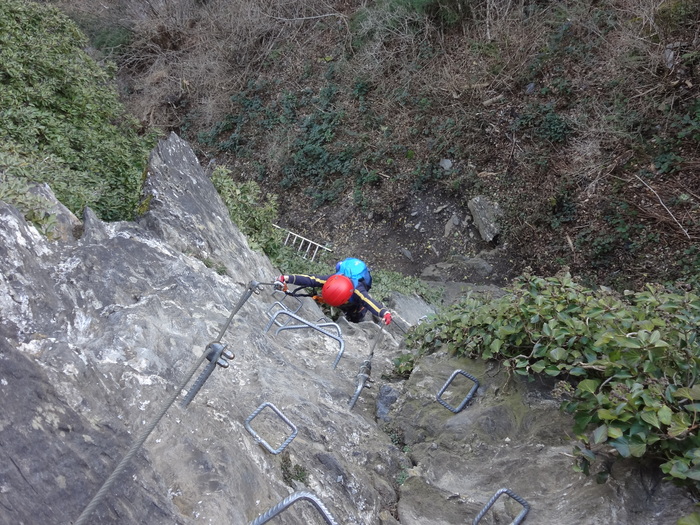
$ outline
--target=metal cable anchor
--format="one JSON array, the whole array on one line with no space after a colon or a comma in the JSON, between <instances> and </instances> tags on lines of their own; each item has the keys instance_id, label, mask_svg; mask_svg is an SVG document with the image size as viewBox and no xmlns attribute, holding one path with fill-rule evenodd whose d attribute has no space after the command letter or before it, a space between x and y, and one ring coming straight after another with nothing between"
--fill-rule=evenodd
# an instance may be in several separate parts
<instances>
[{"instance_id":1,"label":"metal cable anchor","mask_svg":"<svg viewBox=\"0 0 700 525\"><path fill-rule=\"evenodd\" d=\"M314 494L307 492L297 492L290 495L281 502L270 509L249 524L252 525L261 525L269 521L284 511L298 500L307 500L316 508L328 525L338 525L334 518L319 499Z\"/></svg>"},{"instance_id":2,"label":"metal cable anchor","mask_svg":"<svg viewBox=\"0 0 700 525\"><path fill-rule=\"evenodd\" d=\"M473 397L479 386L479 381L473 376L461 370L455 370L438 393L437 392L436 400L442 405L454 413L460 412ZM458 375L463 375L474 382L474 384L465 398L457 408L453 407L441 398L442 395L455 378Z\"/></svg>"},{"instance_id":3,"label":"metal cable anchor","mask_svg":"<svg viewBox=\"0 0 700 525\"><path fill-rule=\"evenodd\" d=\"M265 402L258 407L245 421L245 427L254 438L256 442L264 447L269 452L276 455L282 452L292 441L296 436L298 432L297 427L286 417L271 403ZM274 449L262 438L255 431L250 424L253 419L262 412L265 407L269 407L291 428L292 432L286 439L279 448Z\"/></svg>"},{"instance_id":4,"label":"metal cable anchor","mask_svg":"<svg viewBox=\"0 0 700 525\"><path fill-rule=\"evenodd\" d=\"M530 509L530 505L526 501L511 490L507 488L502 488L495 493L484 508L480 512L473 521L472 525L477 525L483 517L493 505L500 496L505 493L506 494L523 506L523 510L518 515L511 523L510 525L519 525L523 521Z\"/></svg>"},{"instance_id":5,"label":"metal cable anchor","mask_svg":"<svg viewBox=\"0 0 700 525\"><path fill-rule=\"evenodd\" d=\"M371 360L365 360L360 367L359 371L356 377L357 381L357 386L354 394L349 404L349 408L351 411L359 397L361 392L365 387L369 388L370 385L366 384L370 379L371 367Z\"/></svg>"},{"instance_id":6,"label":"metal cable anchor","mask_svg":"<svg viewBox=\"0 0 700 525\"><path fill-rule=\"evenodd\" d=\"M229 360L235 359L235 355L222 344L218 342L213 342L208 344L205 350L208 350L206 354L206 358L209 362L204 370L200 374L188 392L181 405L182 408L186 408L203 386L217 365L223 368L229 368Z\"/></svg>"}]
</instances>

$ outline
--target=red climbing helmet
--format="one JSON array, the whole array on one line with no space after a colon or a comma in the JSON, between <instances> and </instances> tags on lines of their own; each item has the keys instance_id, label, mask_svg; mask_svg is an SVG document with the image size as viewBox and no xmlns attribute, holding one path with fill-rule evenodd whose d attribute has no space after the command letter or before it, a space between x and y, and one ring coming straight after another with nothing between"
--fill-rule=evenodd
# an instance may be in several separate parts
<instances>
[{"instance_id":1,"label":"red climbing helmet","mask_svg":"<svg viewBox=\"0 0 700 525\"><path fill-rule=\"evenodd\" d=\"M321 295L324 302L329 305L338 307L346 303L353 294L354 288L352 281L344 275L340 274L334 274L328 278L322 288Z\"/></svg>"}]
</instances>

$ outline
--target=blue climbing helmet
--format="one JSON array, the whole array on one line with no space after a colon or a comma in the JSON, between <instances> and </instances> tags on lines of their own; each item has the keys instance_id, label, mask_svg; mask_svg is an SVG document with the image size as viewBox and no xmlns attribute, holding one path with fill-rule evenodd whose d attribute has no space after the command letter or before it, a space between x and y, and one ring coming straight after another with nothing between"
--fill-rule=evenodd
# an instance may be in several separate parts
<instances>
[{"instance_id":1,"label":"blue climbing helmet","mask_svg":"<svg viewBox=\"0 0 700 525\"><path fill-rule=\"evenodd\" d=\"M357 287L358 283L362 282L368 290L371 288L372 278L368 267L363 261L356 258L347 258L336 264L336 273L344 275L350 279L355 287Z\"/></svg>"}]
</instances>

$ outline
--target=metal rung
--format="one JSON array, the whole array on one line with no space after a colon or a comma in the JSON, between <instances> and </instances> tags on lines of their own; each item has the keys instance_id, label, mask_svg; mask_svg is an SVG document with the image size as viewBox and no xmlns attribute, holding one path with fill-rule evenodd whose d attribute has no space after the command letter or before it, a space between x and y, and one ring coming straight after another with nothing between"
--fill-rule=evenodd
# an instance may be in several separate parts
<instances>
[{"instance_id":1,"label":"metal rung","mask_svg":"<svg viewBox=\"0 0 700 525\"><path fill-rule=\"evenodd\" d=\"M281 331L285 330L311 328L339 342L340 348L339 352L333 364L333 368L335 369L344 352L344 342L342 338L340 327L334 323L328 323L316 324L305 319L287 310L279 310L274 313L265 329L265 333L269 330L273 324L281 324L276 322L278 316L282 315L286 315L302 323L301 325L280 326L276 332L276 336ZM330 326L335 328L338 334L339 335L335 335L322 328L326 326Z\"/></svg>"},{"instance_id":2,"label":"metal rung","mask_svg":"<svg viewBox=\"0 0 700 525\"><path fill-rule=\"evenodd\" d=\"M249 525L261 525L268 522L293 504L299 500L307 500L313 504L328 525L338 525L334 518L319 499L315 495L308 492L297 492L292 494L257 518Z\"/></svg>"},{"instance_id":3,"label":"metal rung","mask_svg":"<svg viewBox=\"0 0 700 525\"><path fill-rule=\"evenodd\" d=\"M271 305L267 312L268 317L273 317L273 311L276 307L280 310L290 311L293 313L297 313L301 309L303 304L301 300L297 297L281 292L275 291L273 295L280 293L284 294L282 298ZM295 308L291 308L284 304L284 302L287 297L292 297L296 302ZM278 321L275 322L279 326L284 326L284 324Z\"/></svg>"},{"instance_id":4,"label":"metal rung","mask_svg":"<svg viewBox=\"0 0 700 525\"><path fill-rule=\"evenodd\" d=\"M477 525L483 517L493 505L500 496L505 493L506 494L523 506L523 509L517 517L512 521L510 525L519 525L523 521L530 509L530 505L526 501L511 490L507 488L502 488L495 493L486 505L473 521L472 525Z\"/></svg>"},{"instance_id":5,"label":"metal rung","mask_svg":"<svg viewBox=\"0 0 700 525\"><path fill-rule=\"evenodd\" d=\"M332 249L290 231L275 224L273 224L274 227L287 232L283 245L295 248L298 252L302 252L302 251L306 242L306 248L302 256L305 260L309 256L312 246L315 248L311 254L310 260L314 262L319 250L324 250L332 253ZM300 243L297 245L297 240Z\"/></svg>"},{"instance_id":6,"label":"metal rung","mask_svg":"<svg viewBox=\"0 0 700 525\"><path fill-rule=\"evenodd\" d=\"M271 403L265 402L256 409L245 421L245 427L254 438L254 439L271 453L276 455L282 452L292 441L296 436L298 432L297 428ZM292 430L292 432L278 449L274 449L262 438L255 432L250 424L253 419L266 407L270 407Z\"/></svg>"},{"instance_id":7,"label":"metal rung","mask_svg":"<svg viewBox=\"0 0 700 525\"><path fill-rule=\"evenodd\" d=\"M437 401L445 407L455 413L460 412L472 398L479 386L479 381L471 375L461 370L455 370L439 392L436 397ZM474 382L474 384L465 398L458 407L454 408L441 398L442 395L455 378L458 375L463 375Z\"/></svg>"}]
</instances>

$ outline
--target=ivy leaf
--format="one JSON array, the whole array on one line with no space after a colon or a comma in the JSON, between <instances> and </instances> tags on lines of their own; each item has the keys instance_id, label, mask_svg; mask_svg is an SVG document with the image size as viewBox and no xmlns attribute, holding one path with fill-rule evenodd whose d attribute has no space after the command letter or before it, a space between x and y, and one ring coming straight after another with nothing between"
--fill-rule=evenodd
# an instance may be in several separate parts
<instances>
[{"instance_id":1,"label":"ivy leaf","mask_svg":"<svg viewBox=\"0 0 700 525\"><path fill-rule=\"evenodd\" d=\"M589 392L594 395L600 383L600 380L596 379L585 379L578 384L577 390L584 392Z\"/></svg>"},{"instance_id":2,"label":"ivy leaf","mask_svg":"<svg viewBox=\"0 0 700 525\"><path fill-rule=\"evenodd\" d=\"M617 419L617 415L611 411L607 409L598 409L597 414L598 418L602 420L613 420Z\"/></svg>"},{"instance_id":3,"label":"ivy leaf","mask_svg":"<svg viewBox=\"0 0 700 525\"><path fill-rule=\"evenodd\" d=\"M656 412L652 411L643 411L640 415L642 419L647 423L655 427L656 428L660 428L660 424L659 419Z\"/></svg>"},{"instance_id":4,"label":"ivy leaf","mask_svg":"<svg viewBox=\"0 0 700 525\"><path fill-rule=\"evenodd\" d=\"M642 343L638 339L622 336L616 336L614 339L616 343L624 348L628 348L637 349L642 348Z\"/></svg>"},{"instance_id":5,"label":"ivy leaf","mask_svg":"<svg viewBox=\"0 0 700 525\"><path fill-rule=\"evenodd\" d=\"M692 388L684 387L678 388L673 394L673 398L683 398L691 400L700 400L700 386L695 384Z\"/></svg>"},{"instance_id":6,"label":"ivy leaf","mask_svg":"<svg viewBox=\"0 0 700 525\"><path fill-rule=\"evenodd\" d=\"M553 349L548 353L553 361L563 361L567 358L568 352L564 349L560 347L558 347Z\"/></svg>"},{"instance_id":7,"label":"ivy leaf","mask_svg":"<svg viewBox=\"0 0 700 525\"><path fill-rule=\"evenodd\" d=\"M544 370L546 366L546 362L542 360L536 362L531 365L531 370L532 370L536 373L540 373Z\"/></svg>"},{"instance_id":8,"label":"ivy leaf","mask_svg":"<svg viewBox=\"0 0 700 525\"><path fill-rule=\"evenodd\" d=\"M686 472L687 477L697 481L700 481L700 466L696 465Z\"/></svg>"},{"instance_id":9,"label":"ivy leaf","mask_svg":"<svg viewBox=\"0 0 700 525\"><path fill-rule=\"evenodd\" d=\"M607 431L609 439L617 439L621 437L622 437L623 433L621 429L617 427L615 427L609 426Z\"/></svg>"},{"instance_id":10,"label":"ivy leaf","mask_svg":"<svg viewBox=\"0 0 700 525\"><path fill-rule=\"evenodd\" d=\"M615 440L610 442L610 443L618 452L622 457L627 458L631 456L630 446L627 440L623 437L622 437Z\"/></svg>"},{"instance_id":11,"label":"ivy leaf","mask_svg":"<svg viewBox=\"0 0 700 525\"><path fill-rule=\"evenodd\" d=\"M630 454L634 457L641 457L645 454L647 447L646 442L640 439L633 439L629 444Z\"/></svg>"},{"instance_id":12,"label":"ivy leaf","mask_svg":"<svg viewBox=\"0 0 700 525\"><path fill-rule=\"evenodd\" d=\"M608 437L608 429L607 425L602 425L594 430L593 435L593 440L595 444L599 444L607 441Z\"/></svg>"},{"instance_id":13,"label":"ivy leaf","mask_svg":"<svg viewBox=\"0 0 700 525\"><path fill-rule=\"evenodd\" d=\"M551 376L555 376L559 375L560 371L556 366L552 365L545 367L545 372L546 374Z\"/></svg>"},{"instance_id":14,"label":"ivy leaf","mask_svg":"<svg viewBox=\"0 0 700 525\"><path fill-rule=\"evenodd\" d=\"M668 431L669 437L677 437L683 434L689 430L690 423L686 414L674 414L670 425Z\"/></svg>"}]
</instances>

